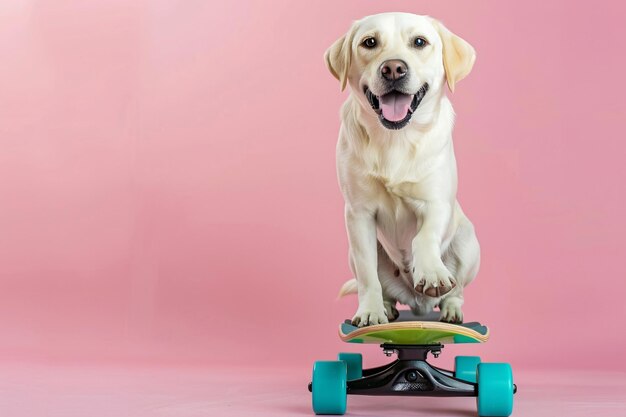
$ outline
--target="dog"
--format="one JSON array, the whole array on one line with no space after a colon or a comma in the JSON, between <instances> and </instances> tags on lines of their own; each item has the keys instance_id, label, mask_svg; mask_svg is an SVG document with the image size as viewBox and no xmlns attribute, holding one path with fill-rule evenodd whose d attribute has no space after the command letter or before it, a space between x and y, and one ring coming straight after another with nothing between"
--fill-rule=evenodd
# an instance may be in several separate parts
<instances>
[{"instance_id":1,"label":"dog","mask_svg":"<svg viewBox=\"0 0 626 417\"><path fill-rule=\"evenodd\" d=\"M366 17L353 23L347 33L332 44L325 54L326 67L339 82L342 92L349 85L351 91L341 110L341 124L337 146L337 175L345 203L345 220L349 243L350 267L354 277L341 287L340 296L358 293L358 308L351 322L359 327L387 323L398 318L397 302L409 306L414 314L424 315L439 307L441 322L461 323L464 288L476 277L480 262L480 249L473 225L463 212L457 198L457 170L452 140L454 112L445 90L445 83L452 93L457 83L470 73L476 57L474 48L434 18L406 13L384 13Z\"/></svg>"}]
</instances>

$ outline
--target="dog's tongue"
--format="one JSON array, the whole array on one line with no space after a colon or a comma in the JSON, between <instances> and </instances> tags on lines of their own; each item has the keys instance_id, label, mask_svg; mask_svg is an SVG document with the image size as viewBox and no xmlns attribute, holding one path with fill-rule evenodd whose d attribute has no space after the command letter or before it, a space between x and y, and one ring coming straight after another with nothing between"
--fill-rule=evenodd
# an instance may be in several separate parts
<instances>
[{"instance_id":1,"label":"dog's tongue","mask_svg":"<svg viewBox=\"0 0 626 417\"><path fill-rule=\"evenodd\" d=\"M389 121L396 122L404 119L407 115L413 96L399 93L389 93L379 98L383 117Z\"/></svg>"}]
</instances>

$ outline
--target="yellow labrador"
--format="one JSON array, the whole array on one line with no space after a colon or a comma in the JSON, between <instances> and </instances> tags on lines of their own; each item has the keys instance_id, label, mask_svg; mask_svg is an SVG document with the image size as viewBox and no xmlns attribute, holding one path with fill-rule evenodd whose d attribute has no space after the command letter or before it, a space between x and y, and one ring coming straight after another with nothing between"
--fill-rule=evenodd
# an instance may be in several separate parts
<instances>
[{"instance_id":1,"label":"yellow labrador","mask_svg":"<svg viewBox=\"0 0 626 417\"><path fill-rule=\"evenodd\" d=\"M452 139L454 112L445 92L445 82L450 90L472 70L476 52L467 42L454 34L433 18L405 13L386 13L366 17L355 22L346 34L335 42L326 52L325 59L329 70L339 80L342 90L349 84L351 93L341 109L342 122L337 147L337 166L339 182L345 201L345 216L350 248L350 265L355 278L344 284L339 295L358 292L359 307L352 321L359 326L386 323L397 318L396 301L407 305L417 314L426 314L439 305L441 321L462 322L463 289L476 277L480 260L480 250L473 226L463 212L457 200L457 171Z\"/></svg>"}]
</instances>

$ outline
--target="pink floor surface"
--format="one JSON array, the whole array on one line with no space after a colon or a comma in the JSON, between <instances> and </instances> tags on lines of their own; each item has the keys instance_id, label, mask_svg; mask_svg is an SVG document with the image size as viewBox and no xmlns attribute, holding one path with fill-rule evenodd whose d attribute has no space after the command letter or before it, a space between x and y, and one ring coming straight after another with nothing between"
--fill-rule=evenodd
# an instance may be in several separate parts
<instances>
[{"instance_id":1,"label":"pink floor surface","mask_svg":"<svg viewBox=\"0 0 626 417\"><path fill-rule=\"evenodd\" d=\"M312 416L309 393L306 388L309 377L309 369L201 369L179 368L103 366L56 366L36 364L3 364L0 368L0 415L15 417L61 416L68 417L173 416L177 417L216 416ZM514 416L552 417L557 416L575 417L579 416L626 417L626 373L610 372L542 371L516 370L515 379L520 389L515 398ZM475 401L470 398L451 398L348 397L348 416L476 416Z\"/></svg>"}]
</instances>

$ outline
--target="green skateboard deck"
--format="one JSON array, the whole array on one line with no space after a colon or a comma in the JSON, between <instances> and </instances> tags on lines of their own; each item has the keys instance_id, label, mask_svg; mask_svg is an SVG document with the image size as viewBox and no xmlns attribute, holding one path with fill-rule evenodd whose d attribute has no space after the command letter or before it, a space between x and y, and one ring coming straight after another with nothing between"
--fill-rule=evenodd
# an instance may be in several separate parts
<instances>
[{"instance_id":1,"label":"green skateboard deck","mask_svg":"<svg viewBox=\"0 0 626 417\"><path fill-rule=\"evenodd\" d=\"M457 343L482 343L487 341L489 337L489 328L477 322L458 324L445 323L438 321L438 313L432 313L426 316L415 316L409 311L400 311L399 318L388 324L373 325L360 328L352 325L348 319L339 326L339 336L344 342L355 343L373 343L380 344L385 343L401 345L419 345Z\"/></svg>"}]
</instances>

